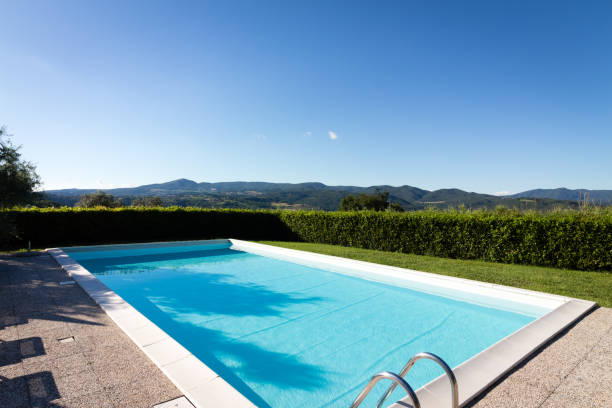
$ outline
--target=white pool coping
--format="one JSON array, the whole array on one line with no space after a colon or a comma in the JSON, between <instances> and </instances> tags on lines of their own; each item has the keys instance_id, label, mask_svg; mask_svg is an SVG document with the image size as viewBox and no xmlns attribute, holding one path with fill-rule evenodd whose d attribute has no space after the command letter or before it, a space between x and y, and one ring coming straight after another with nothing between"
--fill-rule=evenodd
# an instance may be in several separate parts
<instances>
[{"instance_id":1,"label":"white pool coping","mask_svg":"<svg viewBox=\"0 0 612 408\"><path fill-rule=\"evenodd\" d=\"M51 248L46 250L58 263L132 340L164 373L196 408L251 408L256 406L160 328L130 305L82 266L59 248ZM214 240L208 242L214 245L228 240ZM120 246L129 248L130 243ZM160 243L154 243L150 246L160 245ZM136 244L140 248L144 244ZM200 241L202 245L207 241ZM108 248L115 246L104 246Z\"/></svg>"},{"instance_id":2,"label":"white pool coping","mask_svg":"<svg viewBox=\"0 0 612 408\"><path fill-rule=\"evenodd\" d=\"M580 318L595 306L594 302L504 286L337 257L277 247L240 240L185 241L79 247L72 248L98 250L123 248L128 249L164 246L216 244L230 242L234 249L322 266L360 271L371 276L380 277L380 281L403 280L416 285L438 286L447 290L456 290L480 297L485 296L552 309L550 312L489 347L453 369L459 385L459 402L462 407L489 387L505 374L523 361L558 333ZM46 250L58 263L135 343L168 377L197 408L254 407L256 406L181 345L110 289L60 248L51 248ZM440 376L416 391L423 408L450 408L450 386L445 376ZM404 404L393 404L392 408L403 408Z\"/></svg>"}]
</instances>

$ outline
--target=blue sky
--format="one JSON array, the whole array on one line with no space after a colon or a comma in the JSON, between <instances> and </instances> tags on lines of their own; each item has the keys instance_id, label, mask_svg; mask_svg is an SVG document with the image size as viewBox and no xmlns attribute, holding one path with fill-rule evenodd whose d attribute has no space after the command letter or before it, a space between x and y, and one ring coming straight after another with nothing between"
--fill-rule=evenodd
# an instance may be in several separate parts
<instances>
[{"instance_id":1,"label":"blue sky","mask_svg":"<svg viewBox=\"0 0 612 408\"><path fill-rule=\"evenodd\" d=\"M186 177L198 181L258 181L291 182L319 181L334 185L406 184L428 189L453 187L485 193L555 187L612 189L612 3L608 1L266 1L21 1L0 0L0 121L23 147L23 156L36 163L46 188L132 186Z\"/></svg>"}]
</instances>

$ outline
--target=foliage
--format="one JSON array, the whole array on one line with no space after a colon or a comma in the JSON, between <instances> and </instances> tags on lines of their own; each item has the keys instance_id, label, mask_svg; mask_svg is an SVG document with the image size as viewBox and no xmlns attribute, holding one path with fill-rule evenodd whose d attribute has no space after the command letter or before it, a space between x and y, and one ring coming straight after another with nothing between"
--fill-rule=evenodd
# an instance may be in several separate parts
<instances>
[{"instance_id":1,"label":"foliage","mask_svg":"<svg viewBox=\"0 0 612 408\"><path fill-rule=\"evenodd\" d=\"M403 207L398 203L389 203L389 191L381 192L377 189L373 194L362 193L358 195L348 195L341 200L340 207L340 211L356 211L367 210L382 211L386 210L395 211L404 211Z\"/></svg>"},{"instance_id":2,"label":"foliage","mask_svg":"<svg viewBox=\"0 0 612 408\"><path fill-rule=\"evenodd\" d=\"M163 207L164 204L161 198L155 196L153 197L140 197L135 199L131 201L131 206L138 207Z\"/></svg>"},{"instance_id":3,"label":"foliage","mask_svg":"<svg viewBox=\"0 0 612 408\"><path fill-rule=\"evenodd\" d=\"M218 210L173 207L159 208L132 207L110 208L81 208L64 207L56 209L48 208L38 208L8 209L0 212L8 215L14 219L20 237L13 239L7 247L14 248L23 248L29 239L35 247L48 247L110 243L140 242L226 238L231 237L242 239L274 239L291 240L296 238L279 219L278 212L222 209Z\"/></svg>"},{"instance_id":4,"label":"foliage","mask_svg":"<svg viewBox=\"0 0 612 408\"><path fill-rule=\"evenodd\" d=\"M98 192L90 194L85 194L81 196L79 201L75 205L75 207L91 208L98 207L103 207L112 208L121 207L123 203L121 199L118 199L113 196L102 191L98 191Z\"/></svg>"},{"instance_id":5,"label":"foliage","mask_svg":"<svg viewBox=\"0 0 612 408\"><path fill-rule=\"evenodd\" d=\"M3 248L9 247L10 243L15 241L18 237L17 228L12 216L8 213L0 212L0 248L5 247Z\"/></svg>"},{"instance_id":6,"label":"foliage","mask_svg":"<svg viewBox=\"0 0 612 408\"><path fill-rule=\"evenodd\" d=\"M20 204L25 204L30 203L34 196L34 190L41 184L40 178L36 172L36 167L30 162L22 160L19 151L22 146L14 146L8 136L4 127L0 127L0 207L8 207Z\"/></svg>"},{"instance_id":7,"label":"foliage","mask_svg":"<svg viewBox=\"0 0 612 408\"><path fill-rule=\"evenodd\" d=\"M388 211L397 212L403 212L405 211L403 207L398 203L396 202L391 202L393 203L389 203L389 205L387 209Z\"/></svg>"},{"instance_id":8,"label":"foliage","mask_svg":"<svg viewBox=\"0 0 612 408\"><path fill-rule=\"evenodd\" d=\"M19 237L10 242L12 247L23 247L29 239L36 247L102 243L223 238L259 239L302 241L459 259L478 259L497 262L547 266L585 270L612 270L612 209L594 208L584 212L565 210L542 214L503 209L496 211L434 210L400 213L384 211L333 212L311 211L219 210L171 207L165 208L146 208L142 207L86 209L65 207L60 209L19 209L3 210L14 219Z\"/></svg>"},{"instance_id":9,"label":"foliage","mask_svg":"<svg viewBox=\"0 0 612 408\"><path fill-rule=\"evenodd\" d=\"M429 210L403 213L365 211L328 213L320 212L282 212L279 217L302 241L460 259L479 259L497 262L548 266L586 270L612 270L612 210L595 213L567 212L544 214L509 211L502 213L483 211L454 210L450 211Z\"/></svg>"}]
</instances>

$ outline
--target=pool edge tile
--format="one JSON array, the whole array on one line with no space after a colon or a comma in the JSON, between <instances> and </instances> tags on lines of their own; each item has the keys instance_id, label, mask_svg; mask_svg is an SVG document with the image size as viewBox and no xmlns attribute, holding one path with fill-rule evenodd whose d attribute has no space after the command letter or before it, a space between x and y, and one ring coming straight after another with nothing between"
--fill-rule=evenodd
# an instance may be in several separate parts
<instances>
[{"instance_id":1,"label":"pool edge tile","mask_svg":"<svg viewBox=\"0 0 612 408\"><path fill-rule=\"evenodd\" d=\"M162 367L175 362L190 355L191 353L168 335L164 333L165 337L158 341L141 347L144 352L154 361L161 367Z\"/></svg>"},{"instance_id":2,"label":"pool edge tile","mask_svg":"<svg viewBox=\"0 0 612 408\"><path fill-rule=\"evenodd\" d=\"M79 286L92 298L113 321L134 343L170 380L196 408L213 407L224 407L251 408L256 406L181 345L113 291L82 266L75 261L60 248L51 248L46 250L63 270L76 281ZM146 333L146 328L160 335L153 344L141 345L144 341L140 337ZM204 380L198 380L199 384L193 385L193 381L186 381L185 376L196 376L203 375ZM184 368L186 363L191 365L191 372L183 371L176 368ZM214 240L218 242L224 240Z\"/></svg>"},{"instance_id":3,"label":"pool edge tile","mask_svg":"<svg viewBox=\"0 0 612 408\"><path fill-rule=\"evenodd\" d=\"M470 283L484 290L493 289L505 296L515 295L520 298L533 295L535 303L557 305L551 311L474 356L453 369L459 384L460 406L465 405L484 391L506 373L528 358L552 338L583 316L597 305L593 302L550 294L416 271L323 255L231 239L229 242L250 247L264 247L277 252L292 254L299 253L306 258L319 262L342 263L346 266L369 269L373 268L392 273L400 271L412 274L415 281L430 278L458 288ZM256 406L219 376L187 390L176 371L182 360L194 359L206 369L211 370L182 346L169 336L153 344L142 346L132 338L135 328L126 323L140 313L109 289L93 275L59 248L47 250L57 262L102 308L138 346L198 408L207 407L254 407ZM450 406L450 388L448 380L442 375L416 391L422 404L428 408L445 408ZM403 405L393 404L392 408L402 408ZM149 321L150 325L157 327L153 322ZM118 322L124 321L124 327Z\"/></svg>"},{"instance_id":4,"label":"pool edge tile","mask_svg":"<svg viewBox=\"0 0 612 408\"><path fill-rule=\"evenodd\" d=\"M163 366L163 370L168 376L172 376L176 381L181 383L188 391L204 385L215 378L219 377L217 374L205 365L200 362L196 357L191 354L188 356Z\"/></svg>"},{"instance_id":5,"label":"pool edge tile","mask_svg":"<svg viewBox=\"0 0 612 408\"><path fill-rule=\"evenodd\" d=\"M386 265L351 259L274 246L241 240L231 239L232 248L266 256L279 256L283 258L293 258L292 262L302 261L365 272L369 274L375 274L381 277L403 280L418 284L425 282L436 286L472 294L482 294L491 298L508 299L512 298L515 302L539 306L551 310L572 299L568 297L525 289L506 286L462 278L449 276ZM449 293L433 293L439 296L449 297ZM469 302L474 303L473 299Z\"/></svg>"},{"instance_id":6,"label":"pool edge tile","mask_svg":"<svg viewBox=\"0 0 612 408\"><path fill-rule=\"evenodd\" d=\"M546 315L515 332L484 350L453 369L459 388L459 400L460 406L464 406L487 389L508 372L529 358L545 344L596 306L595 302L576 299L568 301ZM451 406L449 382L445 375L441 375L416 391L417 395L423 406L430 408L446 408ZM390 408L403 408L398 404L393 404ZM408 404L408 398L401 401Z\"/></svg>"},{"instance_id":7,"label":"pool edge tile","mask_svg":"<svg viewBox=\"0 0 612 408\"><path fill-rule=\"evenodd\" d=\"M207 402L200 407L205 408L257 408L255 404L254 404L241 394L239 393L221 377L216 377L205 384L192 389L187 392L188 399L201 401L206 398Z\"/></svg>"},{"instance_id":8,"label":"pool edge tile","mask_svg":"<svg viewBox=\"0 0 612 408\"><path fill-rule=\"evenodd\" d=\"M148 323L139 327L130 328L126 329L130 332L130 338L139 346L144 348L170 338L168 334L162 330L158 326ZM118 324L124 331L127 330L118 323Z\"/></svg>"}]
</instances>

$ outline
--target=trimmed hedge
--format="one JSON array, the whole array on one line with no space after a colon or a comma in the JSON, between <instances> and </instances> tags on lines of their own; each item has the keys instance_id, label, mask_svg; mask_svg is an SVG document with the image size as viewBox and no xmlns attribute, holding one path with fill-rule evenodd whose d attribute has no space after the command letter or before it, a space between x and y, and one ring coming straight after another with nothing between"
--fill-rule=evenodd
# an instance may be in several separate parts
<instances>
[{"instance_id":1,"label":"trimmed hedge","mask_svg":"<svg viewBox=\"0 0 612 408\"><path fill-rule=\"evenodd\" d=\"M274 212L222 209L216 210L193 208L137 208L132 207L118 208L96 208L90 209L65 207L58 209L13 209L4 211L15 225L17 230L17 237L7 244L11 248L24 248L30 240L33 247L41 248L46 247L111 243L144 242L225 238L232 237L242 239L274 239L291 240L295 238Z\"/></svg>"},{"instance_id":2,"label":"trimmed hedge","mask_svg":"<svg viewBox=\"0 0 612 408\"><path fill-rule=\"evenodd\" d=\"M462 259L479 259L497 262L537 265L586 270L612 270L612 212L597 214L574 212L563 214L533 214L485 212L422 211L402 213L377 212L265 211L241 210L215 210L191 208L157 208L83 209L64 208L60 209L15 209L2 212L11 219L19 235L8 244L13 248L26 246L29 239L35 247L106 243L223 238L233 238L257 240L295 240Z\"/></svg>"},{"instance_id":3,"label":"trimmed hedge","mask_svg":"<svg viewBox=\"0 0 612 408\"><path fill-rule=\"evenodd\" d=\"M541 215L516 213L419 211L404 213L376 212L347 212L325 213L321 212L281 213L280 218L301 241L312 242L459 259L478 259L496 262L526 264L585 270L612 270L612 218L611 214L591 215L578 213Z\"/></svg>"}]
</instances>

